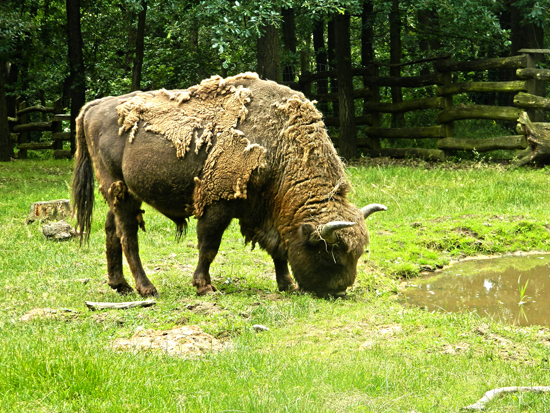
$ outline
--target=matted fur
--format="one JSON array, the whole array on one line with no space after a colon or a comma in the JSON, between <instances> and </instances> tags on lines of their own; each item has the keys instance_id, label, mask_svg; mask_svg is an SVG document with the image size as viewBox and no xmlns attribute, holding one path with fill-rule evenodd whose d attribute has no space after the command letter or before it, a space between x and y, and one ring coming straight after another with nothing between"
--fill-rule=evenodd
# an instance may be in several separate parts
<instances>
[{"instance_id":1,"label":"matted fur","mask_svg":"<svg viewBox=\"0 0 550 413\"><path fill-rule=\"evenodd\" d=\"M196 154L206 144L206 152L212 148L214 135L216 139L215 148L210 152L204 166L203 179L195 177L194 208L195 217L200 217L207 205L221 199L247 198L246 187L252 171L262 166L266 150L259 145L250 143L241 131L235 129L238 123L244 121L248 112L246 105L250 103L251 91L243 86L236 86L235 81L242 79L259 79L255 73L246 73L226 79L214 76L185 91L168 91L163 89L158 91L141 93L122 101L117 108L121 135L128 133L128 138L132 143L141 122L145 130L162 135L174 144L178 157L184 158L194 142Z\"/></svg>"},{"instance_id":2,"label":"matted fur","mask_svg":"<svg viewBox=\"0 0 550 413\"><path fill-rule=\"evenodd\" d=\"M321 114L312 103L301 94L296 94L290 98L272 104L280 117L287 120L281 129L279 140L281 149L287 159L283 183L284 187L279 190L282 206L279 219L281 223L280 232L284 234L292 232L297 222L308 223L320 228L326 222L342 220L362 223L363 219L355 207L346 198L351 187L345 173L344 166L327 133ZM337 236L346 242L349 251L365 243L368 236L363 224L352 228L340 230Z\"/></svg>"}]
</instances>

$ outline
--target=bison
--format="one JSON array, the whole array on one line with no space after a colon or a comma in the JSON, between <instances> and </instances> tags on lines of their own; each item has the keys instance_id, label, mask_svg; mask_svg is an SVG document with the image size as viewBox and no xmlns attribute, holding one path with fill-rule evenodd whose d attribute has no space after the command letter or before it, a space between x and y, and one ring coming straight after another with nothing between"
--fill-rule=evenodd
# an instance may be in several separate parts
<instances>
[{"instance_id":1,"label":"bison","mask_svg":"<svg viewBox=\"0 0 550 413\"><path fill-rule=\"evenodd\" d=\"M133 291L123 275L123 252L135 280L135 288L143 296L156 296L158 291L145 274L139 255L138 230L144 228L142 202L149 204L174 222L180 236L190 217L196 217L199 255L192 282L200 296L217 290L211 283L210 266L218 251L223 234L233 218L239 219L241 232L247 243L258 244L270 254L274 263L278 288L282 291L304 290L323 296L340 296L355 282L358 260L370 240L364 219L373 212L387 209L381 204L371 204L360 210L346 199L350 187L341 162L328 136L320 113L304 95L271 81L260 80L255 73L246 73L224 79L216 75L186 90L139 92L96 100L84 105L77 119L77 150L72 192L77 221L77 228L85 241L89 238L94 200L94 168L101 193L109 207L105 225L108 285L122 294ZM292 270L296 284L288 271L288 262Z\"/></svg>"}]
</instances>

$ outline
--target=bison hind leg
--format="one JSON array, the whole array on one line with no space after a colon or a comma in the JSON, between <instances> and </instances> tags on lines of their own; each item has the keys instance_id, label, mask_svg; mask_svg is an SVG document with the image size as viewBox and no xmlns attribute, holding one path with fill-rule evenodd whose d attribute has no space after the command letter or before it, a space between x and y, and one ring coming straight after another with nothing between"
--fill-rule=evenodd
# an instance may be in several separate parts
<instances>
[{"instance_id":1,"label":"bison hind leg","mask_svg":"<svg viewBox=\"0 0 550 413\"><path fill-rule=\"evenodd\" d=\"M108 275L108 285L119 293L123 295L133 292L133 288L127 282L123 274L123 262L122 255L123 253L121 241L117 233L114 213L110 210L107 215L107 218L105 223L106 243L106 252Z\"/></svg>"},{"instance_id":2,"label":"bison hind leg","mask_svg":"<svg viewBox=\"0 0 550 413\"><path fill-rule=\"evenodd\" d=\"M103 191L103 195L109 204L110 208L106 223L107 247L107 257L109 277L109 285L114 289L123 294L133 291L124 278L122 267L122 253L125 257L135 281L135 288L140 295L145 297L158 295L156 288L147 277L143 268L139 254L138 235L138 227L144 228L141 206L142 202L131 194L123 181L116 181L111 184L108 191Z\"/></svg>"}]
</instances>

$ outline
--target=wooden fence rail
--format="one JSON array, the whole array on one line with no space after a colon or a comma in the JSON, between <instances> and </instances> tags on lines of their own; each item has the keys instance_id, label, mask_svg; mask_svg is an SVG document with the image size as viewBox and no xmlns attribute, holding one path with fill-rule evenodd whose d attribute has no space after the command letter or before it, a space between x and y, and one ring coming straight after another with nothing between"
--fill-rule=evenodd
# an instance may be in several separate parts
<instances>
[{"instance_id":1,"label":"wooden fence rail","mask_svg":"<svg viewBox=\"0 0 550 413\"><path fill-rule=\"evenodd\" d=\"M18 155L19 159L27 159L27 150L53 150L54 157L59 158L63 158L72 157L71 150L63 150L63 141L71 141L71 132L64 132L63 126L62 122L66 122L70 121L70 115L61 113L63 109L60 99L55 101L53 107L47 107L40 105L28 107L25 101L18 102L18 109L16 113L17 117L10 122L10 131L15 139L15 146L19 150ZM29 137L31 132L51 132L48 141L31 142ZM42 113L42 121L30 122L28 117L32 113Z\"/></svg>"}]
</instances>

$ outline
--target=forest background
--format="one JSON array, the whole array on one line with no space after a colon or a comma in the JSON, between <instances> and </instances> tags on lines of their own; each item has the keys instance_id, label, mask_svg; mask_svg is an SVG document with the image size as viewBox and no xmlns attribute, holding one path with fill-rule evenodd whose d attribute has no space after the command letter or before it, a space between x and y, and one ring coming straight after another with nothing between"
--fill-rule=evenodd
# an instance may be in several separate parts
<instances>
[{"instance_id":1,"label":"forest background","mask_svg":"<svg viewBox=\"0 0 550 413\"><path fill-rule=\"evenodd\" d=\"M6 117L16 117L16 98L25 99L29 105L48 105L60 98L73 119L86 101L110 95L119 95L133 90L172 89L186 88L216 74L224 76L255 70L261 77L287 83L299 89L301 79L309 74L337 68L339 76L315 83L316 92L335 92L361 83L361 77L352 77L350 68L369 67L378 73L393 76L411 76L430 73L430 64L401 67L399 63L444 56L457 60L468 60L515 55L522 48L543 49L547 43L549 0L467 0L463 1L409 0L236 1L80 0L5 0L0 5L0 160L8 160L14 156ZM476 97L487 103L499 104L495 94ZM392 99L390 88L381 88L381 101ZM502 77L511 76L509 72L502 71L484 76ZM338 108L320 105L320 110L336 112ZM430 93L422 90L410 90L403 93ZM356 152L342 154L347 158L358 156ZM361 111L360 102L356 102L355 112ZM362 135L359 127L353 134Z\"/></svg>"}]
</instances>

